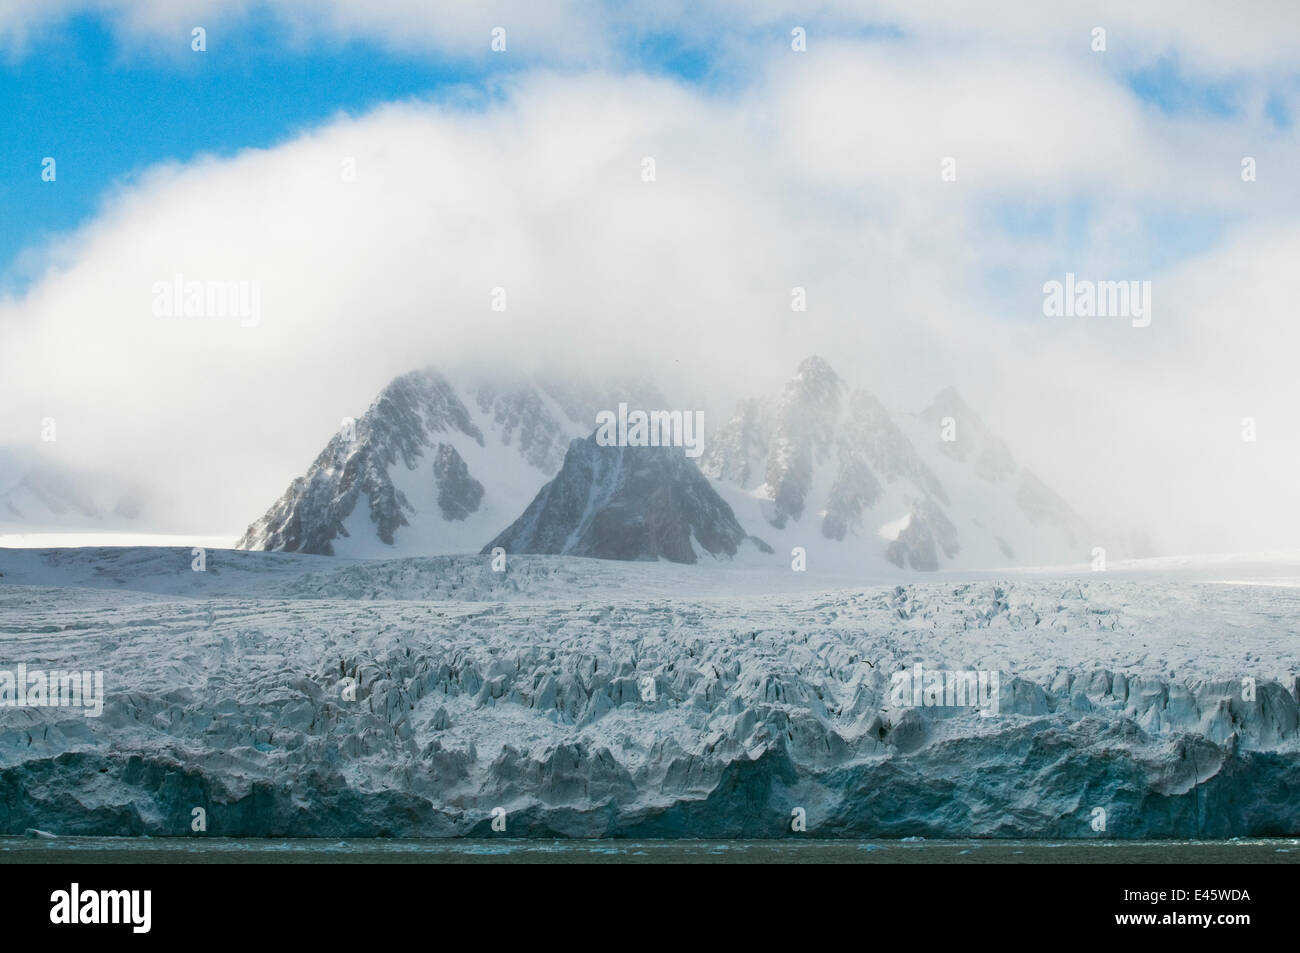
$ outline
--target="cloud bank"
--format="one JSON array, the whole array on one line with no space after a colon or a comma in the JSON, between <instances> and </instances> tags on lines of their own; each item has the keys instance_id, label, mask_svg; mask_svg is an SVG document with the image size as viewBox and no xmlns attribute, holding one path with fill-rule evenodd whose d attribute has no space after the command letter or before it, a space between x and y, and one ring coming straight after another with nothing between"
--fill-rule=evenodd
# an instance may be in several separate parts
<instances>
[{"instance_id":1,"label":"cloud bank","mask_svg":"<svg viewBox=\"0 0 1300 953\"><path fill-rule=\"evenodd\" d=\"M1022 459L1101 527L1145 528L1166 551L1287 547L1300 529L1300 506L1283 486L1300 461L1290 410L1300 397L1294 371L1298 192L1288 168L1298 137L1247 95L1235 116L1172 115L1140 100L1085 43L1077 56L1059 54L1065 33L1106 14L1110 37L1143 35L1145 57L1174 50L1208 70L1296 63L1286 40L1254 20L1248 30L1126 12L1119 4L1048 20L1032 5L991 21L956 3L920 18L902 5L878 4L866 15L825 3L827 21L897 23L902 40L813 38L805 55L782 42L751 58L745 83L717 88L592 66L580 55L492 82L489 96L394 103L360 117L343 116L275 148L157 168L107 198L100 216L47 251L49 271L20 297L0 302L0 443L31 444L47 416L59 420L58 454L80 465L118 464L163 486L178 504L163 531L238 532L302 471L345 416L359 414L390 377L423 364L643 369L686 401L716 394L711 419L734 398L768 392L813 352L893 407L917 409L952 382ZM1093 278L1151 280L1154 306L1150 328L1120 320L1044 317L1042 285L1069 272ZM260 293L257 323L156 314L157 287L176 278L205 282L254 281ZM415 23L414 3L369 4L367 26L330 4L310 28L349 35ZM164 3L106 7L139 37L183 27L192 8ZM622 27L604 6L535 21L556 34L613 35ZM0 32L13 38L75 7L0 7ZM444 47L478 37L491 11L441 19L433 33ZM1183 255L1163 256L1189 222L1206 223L1208 239ZM790 15L776 3L747 8L746 29L759 30ZM1251 9L1280 26L1293 14L1282 4ZM655 15L668 26L693 15L670 7ZM1244 155L1258 161L1258 181L1242 182ZM730 11L712 4L697 14L706 26ZM806 289L808 311L790 310L794 287ZM282 2L281 15L306 18L302 4ZM1258 440L1242 440L1243 418L1255 420ZM508 296L504 313L491 310L496 288Z\"/></svg>"}]
</instances>

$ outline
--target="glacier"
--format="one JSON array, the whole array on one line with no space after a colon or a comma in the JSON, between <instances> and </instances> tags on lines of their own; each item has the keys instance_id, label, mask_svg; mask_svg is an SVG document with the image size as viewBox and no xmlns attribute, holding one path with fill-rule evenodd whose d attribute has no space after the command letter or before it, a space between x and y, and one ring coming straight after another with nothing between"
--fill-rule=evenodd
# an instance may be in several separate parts
<instances>
[{"instance_id":1,"label":"glacier","mask_svg":"<svg viewBox=\"0 0 1300 953\"><path fill-rule=\"evenodd\" d=\"M64 835L411 837L1221 838L1300 835L1296 562L1119 562L1106 574L1069 569L957 574L795 572L722 564L621 563L562 556L511 556L503 573L484 555L364 561L286 553L211 551L205 572L191 572L188 549L142 548L0 551L0 664L103 670L108 698L99 719L68 709L0 707L0 834L37 829ZM1000 713L892 704L890 675L915 666L1000 672ZM191 831L195 807L206 815L206 835ZM495 808L504 810L505 833L492 827ZM791 829L800 808L807 831Z\"/></svg>"}]
</instances>

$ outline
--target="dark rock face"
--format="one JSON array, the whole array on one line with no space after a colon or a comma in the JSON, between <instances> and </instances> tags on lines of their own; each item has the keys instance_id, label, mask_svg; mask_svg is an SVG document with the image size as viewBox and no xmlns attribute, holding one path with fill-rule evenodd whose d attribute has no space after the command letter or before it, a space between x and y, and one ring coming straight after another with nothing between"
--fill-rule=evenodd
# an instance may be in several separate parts
<instances>
[{"instance_id":1,"label":"dark rock face","mask_svg":"<svg viewBox=\"0 0 1300 953\"><path fill-rule=\"evenodd\" d=\"M439 488L438 505L443 518L449 520L462 520L477 510L484 493L483 485L472 477L464 460L451 444L439 443L433 462L433 472Z\"/></svg>"},{"instance_id":2,"label":"dark rock face","mask_svg":"<svg viewBox=\"0 0 1300 953\"><path fill-rule=\"evenodd\" d=\"M839 468L827 502L826 512L822 524L822 533L827 539L843 540L848 531L861 525L863 510L872 507L883 491L879 481L861 454L848 447L840 447Z\"/></svg>"},{"instance_id":3,"label":"dark rock face","mask_svg":"<svg viewBox=\"0 0 1300 953\"><path fill-rule=\"evenodd\" d=\"M499 546L510 553L561 554L620 560L653 560L661 558L680 563L695 563L698 557L695 544L714 556L733 556L747 536L730 509L680 447L600 447L593 436L571 442L560 472L540 492L519 519L483 548L486 553ZM754 540L761 550L772 551L762 541Z\"/></svg>"},{"instance_id":4,"label":"dark rock face","mask_svg":"<svg viewBox=\"0 0 1300 953\"><path fill-rule=\"evenodd\" d=\"M956 556L960 549L955 528L939 506L929 500L919 500L914 503L909 523L887 547L886 555L889 560L901 568L905 565L920 571L936 571L939 567L938 554L940 550L950 559Z\"/></svg>"},{"instance_id":5,"label":"dark rock face","mask_svg":"<svg viewBox=\"0 0 1300 953\"><path fill-rule=\"evenodd\" d=\"M788 384L777 407L775 431L766 469L766 483L772 490L772 504L768 517L774 528L784 528L788 519L799 520L803 513L807 495L811 487L815 464L828 457L835 437L835 423L840 414L845 387L829 366L818 357L802 361L795 376Z\"/></svg>"},{"instance_id":6,"label":"dark rock face","mask_svg":"<svg viewBox=\"0 0 1300 953\"><path fill-rule=\"evenodd\" d=\"M523 459L530 465L550 474L556 472L561 464L566 444L566 424L558 419L547 409L543 396L535 387L520 386L516 389L504 388L488 384L479 387L474 396L481 411L491 415L502 443L507 446L516 446ZM586 416L574 419L590 420L589 411Z\"/></svg>"}]
</instances>

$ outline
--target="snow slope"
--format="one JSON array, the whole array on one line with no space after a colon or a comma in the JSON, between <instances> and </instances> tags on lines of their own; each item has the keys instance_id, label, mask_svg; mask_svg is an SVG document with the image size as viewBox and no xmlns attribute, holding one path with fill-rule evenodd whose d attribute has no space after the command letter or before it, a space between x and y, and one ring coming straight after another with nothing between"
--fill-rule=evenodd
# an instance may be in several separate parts
<instances>
[{"instance_id":1,"label":"snow slope","mask_svg":"<svg viewBox=\"0 0 1300 953\"><path fill-rule=\"evenodd\" d=\"M205 807L210 836L491 836L491 810L507 811L507 836L763 837L804 836L1228 837L1300 834L1300 763L1296 671L1300 562L1203 561L1121 566L1113 574L1055 571L915 577L903 584L854 584L851 574L510 556L505 573L492 573L489 556L357 561L278 553L213 552L207 573L190 572L187 550L128 550L0 551L0 664L103 670L109 698L99 719L68 709L0 709L0 834L34 827L60 833L190 835L191 810ZM904 707L889 692L891 676L921 663L928 669L997 670L1002 686L999 712L986 718L969 708ZM806 810L808 834L790 832L791 811ZM1104 834L1091 827L1097 807L1107 814Z\"/></svg>"}]
</instances>

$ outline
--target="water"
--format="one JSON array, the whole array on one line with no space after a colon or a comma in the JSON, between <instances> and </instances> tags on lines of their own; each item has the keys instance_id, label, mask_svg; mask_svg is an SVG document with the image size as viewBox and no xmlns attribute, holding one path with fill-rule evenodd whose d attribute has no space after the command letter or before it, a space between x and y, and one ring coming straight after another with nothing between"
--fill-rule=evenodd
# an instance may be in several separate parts
<instances>
[{"instance_id":1,"label":"water","mask_svg":"<svg viewBox=\"0 0 1300 953\"><path fill-rule=\"evenodd\" d=\"M0 836L0 863L176 863L531 863L554 864L595 863L770 863L987 864L1008 863L1149 864L1300 863L1300 839L1258 839L1222 841L1063 841L984 840L840 841L787 838L780 840L546 840L500 839L483 840L275 839L68 837L46 839Z\"/></svg>"}]
</instances>

